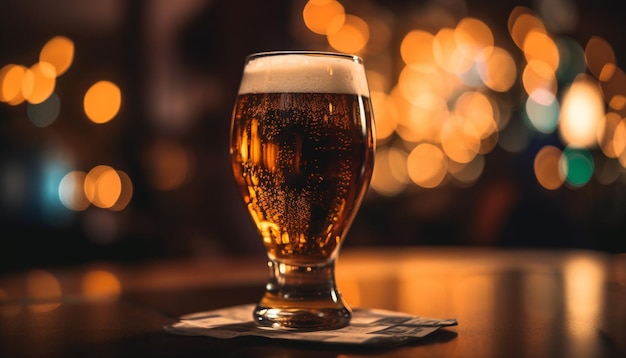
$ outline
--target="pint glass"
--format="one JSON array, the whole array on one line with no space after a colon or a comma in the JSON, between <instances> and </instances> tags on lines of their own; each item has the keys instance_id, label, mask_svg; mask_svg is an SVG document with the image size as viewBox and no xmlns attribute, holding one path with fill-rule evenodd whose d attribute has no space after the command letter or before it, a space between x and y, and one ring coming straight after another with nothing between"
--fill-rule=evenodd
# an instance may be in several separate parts
<instances>
[{"instance_id":1,"label":"pint glass","mask_svg":"<svg viewBox=\"0 0 626 358\"><path fill-rule=\"evenodd\" d=\"M248 211L260 234L268 256L269 277L265 292L253 311L254 320L260 325L281 329L304 330L322 330L339 328L349 324L352 311L343 300L336 286L334 268L341 244L355 216L370 182L374 163L373 119L368 86L362 60L359 56L324 52L283 51L252 54L246 58L238 94L232 116L230 146L231 161L235 180Z\"/></svg>"}]
</instances>

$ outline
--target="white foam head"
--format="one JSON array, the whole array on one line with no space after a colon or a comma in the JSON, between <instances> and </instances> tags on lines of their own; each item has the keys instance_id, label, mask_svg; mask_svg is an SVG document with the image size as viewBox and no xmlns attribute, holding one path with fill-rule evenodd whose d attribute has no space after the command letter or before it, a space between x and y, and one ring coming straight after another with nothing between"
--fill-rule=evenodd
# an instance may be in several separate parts
<instances>
[{"instance_id":1,"label":"white foam head","mask_svg":"<svg viewBox=\"0 0 626 358\"><path fill-rule=\"evenodd\" d=\"M343 57L337 56L325 56L289 53L278 55L262 56L251 59L246 65L239 90L239 94L259 93L278 93L282 92L299 93L332 93L355 94L369 97L369 90L365 73L362 63L358 60L347 56Z\"/></svg>"}]
</instances>

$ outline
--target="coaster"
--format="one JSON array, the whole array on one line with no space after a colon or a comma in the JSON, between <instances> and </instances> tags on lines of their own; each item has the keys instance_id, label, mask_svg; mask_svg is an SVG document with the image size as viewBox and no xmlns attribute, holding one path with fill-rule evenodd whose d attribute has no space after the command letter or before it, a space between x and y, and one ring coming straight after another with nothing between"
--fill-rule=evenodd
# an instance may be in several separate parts
<instances>
[{"instance_id":1,"label":"coaster","mask_svg":"<svg viewBox=\"0 0 626 358\"><path fill-rule=\"evenodd\" d=\"M302 332L287 330L281 330L257 325L252 319L252 312L255 304L245 304L216 310L194 313L182 316L178 322L164 328L168 332L179 335L202 336L224 339L246 336L266 337L273 339L355 345L397 345L422 338L443 327L458 325L457 320L453 318L447 319L425 318L387 310L358 308L352 309L352 317L349 325L340 329Z\"/></svg>"}]
</instances>

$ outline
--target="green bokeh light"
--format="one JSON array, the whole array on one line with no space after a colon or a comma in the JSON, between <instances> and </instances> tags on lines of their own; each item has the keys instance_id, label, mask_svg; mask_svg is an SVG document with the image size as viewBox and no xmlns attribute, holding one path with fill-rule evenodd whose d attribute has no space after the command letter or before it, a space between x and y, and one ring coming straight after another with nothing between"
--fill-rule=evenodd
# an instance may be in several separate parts
<instances>
[{"instance_id":1,"label":"green bokeh light","mask_svg":"<svg viewBox=\"0 0 626 358\"><path fill-rule=\"evenodd\" d=\"M565 181L569 184L575 187L581 187L587 184L590 180L594 171L594 163L592 155L589 150L582 148L574 148L568 147L563 152L561 159L561 164L565 174Z\"/></svg>"}]
</instances>

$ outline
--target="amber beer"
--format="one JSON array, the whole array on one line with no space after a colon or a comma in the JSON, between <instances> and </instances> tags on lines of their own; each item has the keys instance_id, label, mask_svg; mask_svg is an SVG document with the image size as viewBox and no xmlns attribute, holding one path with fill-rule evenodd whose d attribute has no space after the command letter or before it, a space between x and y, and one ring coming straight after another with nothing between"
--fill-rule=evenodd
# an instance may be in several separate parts
<instances>
[{"instance_id":1,"label":"amber beer","mask_svg":"<svg viewBox=\"0 0 626 358\"><path fill-rule=\"evenodd\" d=\"M371 132L366 131L365 122L371 119L369 98L357 93L329 93L271 92L273 88L266 88L266 93L240 93L235 105L232 135L232 163L237 183L249 211L257 226L270 257L285 261L300 260L318 262L332 257L350 225L369 181L373 167L373 146Z\"/></svg>"},{"instance_id":2,"label":"amber beer","mask_svg":"<svg viewBox=\"0 0 626 358\"><path fill-rule=\"evenodd\" d=\"M328 329L346 326L352 314L334 285L334 265L339 249L367 189L373 171L374 147L371 106L364 70L359 58L342 54L306 53L267 53L248 56L232 117L230 150L233 172L238 188L268 252L270 275L265 294L253 312L255 321L262 325L286 329Z\"/></svg>"}]
</instances>

